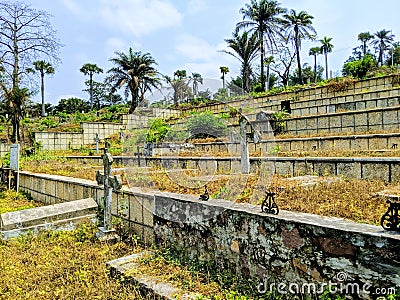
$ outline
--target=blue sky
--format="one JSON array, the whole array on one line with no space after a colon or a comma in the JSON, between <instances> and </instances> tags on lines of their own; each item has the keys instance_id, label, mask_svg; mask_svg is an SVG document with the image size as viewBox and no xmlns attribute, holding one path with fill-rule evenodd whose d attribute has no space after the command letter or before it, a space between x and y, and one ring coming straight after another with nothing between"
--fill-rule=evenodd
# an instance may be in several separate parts
<instances>
[{"instance_id":1,"label":"blue sky","mask_svg":"<svg viewBox=\"0 0 400 300\"><path fill-rule=\"evenodd\" d=\"M205 78L220 78L219 66L229 66L230 72L226 78L236 77L239 73L240 65L235 59L218 51L226 48L224 39L231 37L235 24L243 19L238 10L251 1L226 0L51 0L23 0L35 8L45 10L53 16L51 22L57 31L60 41L64 46L61 50L62 63L58 66L54 75L46 78L46 101L55 104L62 98L74 96L88 99L88 95L82 91L86 77L78 71L84 63L95 63L106 71L111 67L109 60L116 50L126 52L130 46L136 51L149 52L158 63L158 70L163 74L171 76L176 69L185 69L189 75L194 72L199 73ZM334 50L329 56L329 66L335 72L340 71L344 61L348 58L354 47L358 45L357 34L364 31L375 32L382 29L392 30L396 41L400 39L398 16L400 5L398 0L387 0L380 2L365 0L281 0L281 6L299 11L304 10L314 16L314 26L318 34L318 38L325 36L333 37ZM318 42L307 42L302 45L303 50L302 63L313 63L312 58L308 56L308 49L319 44ZM95 80L102 81L105 74L95 75ZM40 102L40 95L36 95L33 101ZM318 56L319 63L323 63L323 56ZM201 85L199 90L205 90Z\"/></svg>"}]
</instances>

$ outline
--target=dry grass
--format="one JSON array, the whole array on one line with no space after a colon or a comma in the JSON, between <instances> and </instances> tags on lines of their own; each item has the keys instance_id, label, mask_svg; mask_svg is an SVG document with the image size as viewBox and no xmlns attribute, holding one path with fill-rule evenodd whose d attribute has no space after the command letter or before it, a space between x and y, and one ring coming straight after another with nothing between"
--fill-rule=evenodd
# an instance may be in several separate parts
<instances>
[{"instance_id":1,"label":"dry grass","mask_svg":"<svg viewBox=\"0 0 400 300\"><path fill-rule=\"evenodd\" d=\"M250 203L260 205L265 196L265 190L274 187L277 191L277 202L281 209L315 214L333 217L338 217L364 223L378 224L381 216L386 210L386 205L383 199L375 198L370 195L389 188L400 191L399 187L394 187L381 181L372 181L352 179L335 181L329 183L321 182L312 187L305 187L295 181L289 181L282 177L276 176L268 176L260 173L250 175L232 174L228 175L220 174L207 175L207 170L164 169L159 167L145 168L133 168L128 168L125 172L121 171L115 172L121 174L124 183L132 187L139 187L149 190L157 190L197 196L204 193L204 185L206 184L212 198L219 198L242 203ZM52 174L64 175L84 179L95 180L95 171L103 167L67 162L48 161L46 162L33 162L24 165L24 170ZM280 187L284 188L281 192Z\"/></svg>"},{"instance_id":2,"label":"dry grass","mask_svg":"<svg viewBox=\"0 0 400 300\"><path fill-rule=\"evenodd\" d=\"M142 299L135 290L129 290L117 281L110 279L107 275L105 263L110 260L141 250L132 248L122 243L110 245L95 240L94 235L96 228L83 225L73 232L44 232L37 236L29 235L6 241L0 239L0 268L1 272L0 289L0 299L108 299Z\"/></svg>"},{"instance_id":3,"label":"dry grass","mask_svg":"<svg viewBox=\"0 0 400 300\"><path fill-rule=\"evenodd\" d=\"M18 193L12 190L6 190L8 191L1 192L0 195L0 214L8 212L11 212L26 209L35 207L40 206L40 203L29 200L24 194Z\"/></svg>"}]
</instances>

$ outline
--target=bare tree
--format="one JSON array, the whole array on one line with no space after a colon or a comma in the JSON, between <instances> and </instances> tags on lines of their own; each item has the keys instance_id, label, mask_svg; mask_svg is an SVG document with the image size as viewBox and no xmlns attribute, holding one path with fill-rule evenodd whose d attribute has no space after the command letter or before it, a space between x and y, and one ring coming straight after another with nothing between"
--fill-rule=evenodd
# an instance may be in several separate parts
<instances>
[{"instance_id":1,"label":"bare tree","mask_svg":"<svg viewBox=\"0 0 400 300\"><path fill-rule=\"evenodd\" d=\"M277 45L277 49L278 49L276 54L274 57L274 61L270 66L271 70L275 72L280 78L282 82L283 86L287 86L288 84L290 73L293 63L294 59L296 56L296 52L292 51L291 47L289 47L285 40Z\"/></svg>"},{"instance_id":2,"label":"bare tree","mask_svg":"<svg viewBox=\"0 0 400 300\"><path fill-rule=\"evenodd\" d=\"M12 2L4 0L0 2L0 59L2 63L5 75L2 79L3 86L10 90L16 90L20 89L20 85L27 80L27 69L36 61L45 60L53 65L57 65L59 61L59 50L61 45L56 37L56 33L53 29L50 22L50 16L47 12L35 9L29 5L21 2ZM13 122L13 138L15 143L18 136L19 126L19 122ZM21 101L18 103L12 103L13 107L23 105ZM14 109L14 113L22 112L23 108ZM20 120L22 116L17 116L12 120ZM4 93L5 97L14 93Z\"/></svg>"}]
</instances>

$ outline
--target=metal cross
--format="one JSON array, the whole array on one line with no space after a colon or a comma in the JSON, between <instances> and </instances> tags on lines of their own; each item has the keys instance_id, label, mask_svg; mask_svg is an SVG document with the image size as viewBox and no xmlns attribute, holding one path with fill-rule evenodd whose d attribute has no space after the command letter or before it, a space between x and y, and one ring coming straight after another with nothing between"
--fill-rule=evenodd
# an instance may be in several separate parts
<instances>
[{"instance_id":1,"label":"metal cross","mask_svg":"<svg viewBox=\"0 0 400 300\"><path fill-rule=\"evenodd\" d=\"M138 145L137 147L137 152L134 153L134 155L138 157L137 158L138 167L142 166L141 165L140 160L141 155L142 157L142 152L141 154L140 149Z\"/></svg>"},{"instance_id":2,"label":"metal cross","mask_svg":"<svg viewBox=\"0 0 400 300\"><path fill-rule=\"evenodd\" d=\"M104 228L107 230L111 230L111 215L112 193L113 189L118 190L122 189L122 181L119 175L112 176L112 170L113 156L107 151L110 145L108 141L105 144L103 158L104 172L102 175L100 171L97 171L96 176L96 180L99 185L104 185Z\"/></svg>"}]
</instances>

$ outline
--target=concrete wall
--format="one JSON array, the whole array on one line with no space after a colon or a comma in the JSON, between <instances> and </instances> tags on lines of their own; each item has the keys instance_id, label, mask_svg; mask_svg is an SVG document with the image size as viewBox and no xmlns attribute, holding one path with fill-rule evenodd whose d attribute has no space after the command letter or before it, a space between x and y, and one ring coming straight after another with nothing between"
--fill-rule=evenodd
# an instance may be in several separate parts
<instances>
[{"instance_id":1,"label":"concrete wall","mask_svg":"<svg viewBox=\"0 0 400 300\"><path fill-rule=\"evenodd\" d=\"M34 132L34 136L36 141L41 142L44 150L67 150L73 148L78 148L84 145L93 144L96 133L97 133L100 139L103 140L107 137L113 134L120 132L121 128L124 129L123 123L103 123L97 122L89 123L85 122L81 124L81 132Z\"/></svg>"},{"instance_id":2,"label":"concrete wall","mask_svg":"<svg viewBox=\"0 0 400 300\"><path fill-rule=\"evenodd\" d=\"M387 93L389 98L392 94L395 96L399 95L399 75L391 75L378 78L374 78L358 81L355 82L349 85L345 91L337 92L332 92L327 86L323 87L311 87L292 92L283 93L264 97L253 98L245 100L241 99L230 101L225 104L221 103L193 109L200 112L202 111L209 110L215 113L229 111L229 107L244 108L244 107L256 109L264 108L262 109L280 110L280 105L281 101L292 100L295 109L298 107L303 107L323 105L329 98L345 97L344 102L373 99L374 97L385 98ZM302 103L302 101L313 101L317 100L314 105L312 103ZM379 92L374 96L373 92ZM393 88L394 92L390 92ZM354 94L354 98L350 96Z\"/></svg>"},{"instance_id":3,"label":"concrete wall","mask_svg":"<svg viewBox=\"0 0 400 300\"><path fill-rule=\"evenodd\" d=\"M83 131L83 142L85 145L88 144L93 144L96 133L97 133L100 139L103 140L107 137L111 135L119 132L124 129L124 125L121 123L101 123L97 122L95 123L83 123L82 122L81 127Z\"/></svg>"},{"instance_id":4,"label":"concrete wall","mask_svg":"<svg viewBox=\"0 0 400 300\"><path fill-rule=\"evenodd\" d=\"M275 292L280 284L280 290L290 293L288 288L290 283L294 289L298 285L300 291L313 283L320 287L322 283L343 283L348 295L353 291L352 287L359 287L360 292L358 296L365 299L373 299L373 295L361 294L361 290L372 293L378 288L392 288L392 293L400 287L400 235L383 232L382 228L312 215L282 211L278 216L262 213L259 206L236 204L227 201L217 200L202 202L188 197L156 195L154 212L156 243L178 254L183 260L200 261L220 270L228 270L240 278L251 280L253 291L267 292L275 286ZM324 288L318 288L319 292L310 293L314 295L323 294Z\"/></svg>"},{"instance_id":5,"label":"concrete wall","mask_svg":"<svg viewBox=\"0 0 400 300\"><path fill-rule=\"evenodd\" d=\"M0 157L4 156L5 154L10 152L10 145L4 143L0 143Z\"/></svg>"},{"instance_id":6,"label":"concrete wall","mask_svg":"<svg viewBox=\"0 0 400 300\"><path fill-rule=\"evenodd\" d=\"M400 107L398 107L375 109L370 109L350 112L334 113L327 115L319 115L300 117L294 117L286 120L286 131L290 134L315 134L323 132L326 133L349 132L386 131L398 131L400 128L400 120L399 115Z\"/></svg>"},{"instance_id":7,"label":"concrete wall","mask_svg":"<svg viewBox=\"0 0 400 300\"><path fill-rule=\"evenodd\" d=\"M308 151L312 153L314 145L317 151L342 150L365 151L383 150L400 149L400 133L393 133L389 134L352 135L340 136L313 137L307 138L279 138L262 141L258 144L249 143L249 151L260 153L263 155L269 155L279 147L279 151L285 152L292 151ZM240 144L227 142L225 143L202 143L194 144L196 150L206 152L228 152L235 155L240 153ZM396 143L399 148L396 148Z\"/></svg>"},{"instance_id":8,"label":"concrete wall","mask_svg":"<svg viewBox=\"0 0 400 300\"><path fill-rule=\"evenodd\" d=\"M65 150L73 148L80 148L83 144L83 134L79 132L80 133L58 132L34 132L35 140L42 144L44 150Z\"/></svg>"},{"instance_id":9,"label":"concrete wall","mask_svg":"<svg viewBox=\"0 0 400 300\"><path fill-rule=\"evenodd\" d=\"M382 180L387 182L400 183L400 160L397 158L373 157L341 157L339 158L331 157L252 157L250 159L251 171L255 173L258 168L267 175L271 175L276 174L286 176L315 175L324 176L342 176L346 178L352 178L372 180ZM239 173L241 169L240 164L240 158L236 157L147 157L141 159L141 166L153 164L161 166L166 169L198 169L215 171L218 174L230 174ZM137 158L127 157L113 156L115 164L133 165L137 166ZM67 159L101 164L101 158L88 156L86 157L67 157Z\"/></svg>"}]
</instances>

